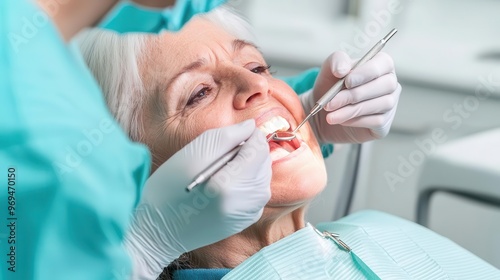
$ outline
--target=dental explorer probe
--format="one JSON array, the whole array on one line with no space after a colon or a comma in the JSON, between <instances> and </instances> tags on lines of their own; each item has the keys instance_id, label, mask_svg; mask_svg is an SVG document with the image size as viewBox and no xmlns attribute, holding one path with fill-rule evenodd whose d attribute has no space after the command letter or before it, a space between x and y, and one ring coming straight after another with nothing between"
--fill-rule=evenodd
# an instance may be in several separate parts
<instances>
[{"instance_id":1,"label":"dental explorer probe","mask_svg":"<svg viewBox=\"0 0 500 280\"><path fill-rule=\"evenodd\" d=\"M212 165L208 167L196 176L195 180L190 184L186 188L189 193L195 186L196 186L206 181L217 172L225 165L230 161L235 158L245 141L243 141L237 146L216 160ZM268 143L272 138L271 136L266 139Z\"/></svg>"},{"instance_id":2,"label":"dental explorer probe","mask_svg":"<svg viewBox=\"0 0 500 280\"><path fill-rule=\"evenodd\" d=\"M290 141L296 137L296 132L312 117L322 110L344 87L345 77L338 81L317 101L315 105L305 119L291 132L275 132L270 138L276 141ZM365 63L374 57L385 45L390 38L398 31L395 27L384 37L373 46L352 68L351 71L355 69L359 66Z\"/></svg>"}]
</instances>

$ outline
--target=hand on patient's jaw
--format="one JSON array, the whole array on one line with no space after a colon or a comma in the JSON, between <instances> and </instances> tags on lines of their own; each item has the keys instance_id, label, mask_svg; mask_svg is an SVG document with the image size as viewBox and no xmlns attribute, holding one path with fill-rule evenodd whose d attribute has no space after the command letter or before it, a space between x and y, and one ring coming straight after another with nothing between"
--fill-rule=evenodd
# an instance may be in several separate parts
<instances>
[{"instance_id":1,"label":"hand on patient's jaw","mask_svg":"<svg viewBox=\"0 0 500 280\"><path fill-rule=\"evenodd\" d=\"M147 181L127 239L126 244L134 263L134 269L141 268L141 272L134 270L134 274L151 279L159 275L164 267L183 253L208 245L240 232L254 223L261 217L264 208L271 196L270 186L271 178L271 161L268 144L263 133L256 129L254 120L249 120L235 125L206 131L176 153L156 170ZM186 192L186 186L203 170L224 154L246 139L238 155L203 185L198 186L190 192Z\"/></svg>"},{"instance_id":2,"label":"hand on patient's jaw","mask_svg":"<svg viewBox=\"0 0 500 280\"><path fill-rule=\"evenodd\" d=\"M346 89L339 92L321 112L317 114L312 122L313 129L321 142L355 142L359 143L385 137L389 132L396 110L401 90L395 72L393 60L388 54L382 52L378 54L369 61L350 72L355 62L345 52L335 52L324 62L313 89L301 98L306 111L310 110L316 101L335 83L346 75L345 83Z\"/></svg>"}]
</instances>

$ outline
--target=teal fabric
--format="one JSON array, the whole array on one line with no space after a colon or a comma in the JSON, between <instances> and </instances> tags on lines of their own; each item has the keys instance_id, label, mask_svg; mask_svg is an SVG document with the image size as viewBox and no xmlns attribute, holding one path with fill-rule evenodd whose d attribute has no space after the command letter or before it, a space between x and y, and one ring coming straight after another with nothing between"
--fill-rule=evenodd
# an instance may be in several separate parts
<instances>
[{"instance_id":1,"label":"teal fabric","mask_svg":"<svg viewBox=\"0 0 500 280\"><path fill-rule=\"evenodd\" d=\"M178 270L174 272L173 276L173 280L219 280L229 272L230 272L230 269L223 268L219 269L192 269Z\"/></svg>"},{"instance_id":2,"label":"teal fabric","mask_svg":"<svg viewBox=\"0 0 500 280\"><path fill-rule=\"evenodd\" d=\"M174 7L165 9L148 9L134 4L128 1L123 1L114 8L100 24L101 27L113 30L121 33L132 32L141 32L158 33L163 30L177 31L181 29L183 25L195 15L201 13L205 13L226 2L225 0L177 0Z\"/></svg>"},{"instance_id":3,"label":"teal fabric","mask_svg":"<svg viewBox=\"0 0 500 280\"><path fill-rule=\"evenodd\" d=\"M500 271L448 239L412 222L387 214L376 211L361 211L334 222L322 223L317 226L317 230L338 233L343 241L353 250L349 253L329 239L322 238L310 225L261 250L225 275L223 279L365 279L500 279Z\"/></svg>"},{"instance_id":4,"label":"teal fabric","mask_svg":"<svg viewBox=\"0 0 500 280\"><path fill-rule=\"evenodd\" d=\"M324 158L326 158L330 156L334 151L334 145L330 143L326 143L328 144L322 144L321 147L322 154Z\"/></svg>"},{"instance_id":5,"label":"teal fabric","mask_svg":"<svg viewBox=\"0 0 500 280\"><path fill-rule=\"evenodd\" d=\"M316 79L319 73L320 68L311 68L297 75L293 76L283 77L278 77L287 83L294 91L300 95L301 94L313 88Z\"/></svg>"},{"instance_id":6,"label":"teal fabric","mask_svg":"<svg viewBox=\"0 0 500 280\"><path fill-rule=\"evenodd\" d=\"M352 250L350 254L354 265L367 279L376 280L380 280L380 277L357 255L356 255Z\"/></svg>"},{"instance_id":7,"label":"teal fabric","mask_svg":"<svg viewBox=\"0 0 500 280\"><path fill-rule=\"evenodd\" d=\"M3 187L0 196L1 206L0 219L5 223L9 217L14 224L9 228L4 224L0 229L0 250L3 256L0 266L0 279L126 279L130 271L130 261L122 246L122 241L134 206L138 201L142 185L149 173L149 152L144 146L132 143L113 119L107 109L98 85L82 63L61 39L56 29L42 12L30 0L0 1L0 171L3 175ZM15 190L8 194L6 184L9 167L15 177ZM15 206L7 212L7 202L15 197ZM6 262L6 254L12 252L16 255L12 262ZM4 242L4 237L16 242Z\"/></svg>"}]
</instances>

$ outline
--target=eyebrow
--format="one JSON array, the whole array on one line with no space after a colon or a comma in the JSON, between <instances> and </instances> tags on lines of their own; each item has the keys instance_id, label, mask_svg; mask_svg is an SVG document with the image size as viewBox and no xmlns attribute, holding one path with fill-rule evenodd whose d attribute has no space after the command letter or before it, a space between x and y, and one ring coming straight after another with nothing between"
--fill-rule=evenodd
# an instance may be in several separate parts
<instances>
[{"instance_id":1,"label":"eyebrow","mask_svg":"<svg viewBox=\"0 0 500 280\"><path fill-rule=\"evenodd\" d=\"M180 76L188 72L193 71L197 69L202 67L205 63L206 65L206 59L202 58L201 58L197 60L184 67L171 78L166 85L168 87Z\"/></svg>"},{"instance_id":2,"label":"eyebrow","mask_svg":"<svg viewBox=\"0 0 500 280\"><path fill-rule=\"evenodd\" d=\"M254 48L258 50L260 49L254 44L248 41L239 39L234 39L232 43L233 51L239 51L245 47L249 46Z\"/></svg>"},{"instance_id":3,"label":"eyebrow","mask_svg":"<svg viewBox=\"0 0 500 280\"><path fill-rule=\"evenodd\" d=\"M201 58L184 67L171 78L166 85L167 87L171 85L178 77L188 72L193 71L199 68L200 68L207 63L207 59ZM232 47L234 52L237 52L241 50L246 47L252 47L256 49L257 50L259 50L257 46L251 42L239 39L236 39L232 41Z\"/></svg>"}]
</instances>

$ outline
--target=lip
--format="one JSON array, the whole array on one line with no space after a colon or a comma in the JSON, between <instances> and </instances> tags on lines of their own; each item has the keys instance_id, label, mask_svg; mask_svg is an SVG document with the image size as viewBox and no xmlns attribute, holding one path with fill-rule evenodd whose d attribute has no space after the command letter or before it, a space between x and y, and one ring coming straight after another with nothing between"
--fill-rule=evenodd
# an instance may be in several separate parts
<instances>
[{"instance_id":1,"label":"lip","mask_svg":"<svg viewBox=\"0 0 500 280\"><path fill-rule=\"evenodd\" d=\"M300 143L300 147L295 150L288 155L272 162L272 166L273 165L288 161L293 159L299 155L303 152L308 148L308 146L306 142L301 140Z\"/></svg>"},{"instance_id":2,"label":"lip","mask_svg":"<svg viewBox=\"0 0 500 280\"><path fill-rule=\"evenodd\" d=\"M282 117L289 123L290 127L287 131L287 132L291 132L297 127L297 123L296 121L290 113L289 111L281 107L276 107L269 110L267 110L259 116L255 118L256 127L258 127L264 123L277 116L281 116ZM298 140L302 141L302 138L299 131L295 134ZM265 137L268 137L273 134L270 134Z\"/></svg>"},{"instance_id":3,"label":"lip","mask_svg":"<svg viewBox=\"0 0 500 280\"><path fill-rule=\"evenodd\" d=\"M290 125L289 132L293 131L297 127L297 123L289 111L284 108L280 107L275 107L269 110L266 110L259 115L259 116L255 118L256 127L258 127L264 123L268 121L274 117L279 116L283 117ZM278 164L292 159L299 155L301 153L308 148L307 144L302 138L300 132L296 132L296 139L299 141L300 145L299 147L288 155L275 161L273 161L272 165Z\"/></svg>"}]
</instances>

